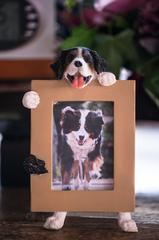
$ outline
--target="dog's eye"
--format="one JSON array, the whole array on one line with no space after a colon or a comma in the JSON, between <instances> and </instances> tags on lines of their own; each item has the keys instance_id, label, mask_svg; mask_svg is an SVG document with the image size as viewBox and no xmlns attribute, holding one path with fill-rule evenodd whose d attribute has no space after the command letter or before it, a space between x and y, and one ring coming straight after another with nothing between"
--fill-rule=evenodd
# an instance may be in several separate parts
<instances>
[{"instance_id":1,"label":"dog's eye","mask_svg":"<svg viewBox=\"0 0 159 240\"><path fill-rule=\"evenodd\" d=\"M69 55L68 53L67 60L69 62L71 62L74 58L74 56L71 52Z\"/></svg>"},{"instance_id":2,"label":"dog's eye","mask_svg":"<svg viewBox=\"0 0 159 240\"><path fill-rule=\"evenodd\" d=\"M91 56L88 54L84 54L83 57L85 61L85 62L89 63L92 62Z\"/></svg>"}]
</instances>

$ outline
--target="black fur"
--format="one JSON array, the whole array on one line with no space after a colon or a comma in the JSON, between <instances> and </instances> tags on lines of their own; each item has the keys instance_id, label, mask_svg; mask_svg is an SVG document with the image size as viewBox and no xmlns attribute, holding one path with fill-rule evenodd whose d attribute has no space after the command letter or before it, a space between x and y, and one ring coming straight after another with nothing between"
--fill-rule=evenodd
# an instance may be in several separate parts
<instances>
[{"instance_id":1,"label":"black fur","mask_svg":"<svg viewBox=\"0 0 159 240\"><path fill-rule=\"evenodd\" d=\"M25 160L23 164L24 166L25 171L30 174L43 174L48 173L48 171L45 166L45 161L43 160L38 159L35 155L32 154L28 156Z\"/></svg>"},{"instance_id":2,"label":"black fur","mask_svg":"<svg viewBox=\"0 0 159 240\"><path fill-rule=\"evenodd\" d=\"M80 122L79 124L80 117L81 115L79 111L75 110L74 112L69 110L67 110L64 115L63 118L63 125L62 123L63 132L66 134L72 131L78 131L80 127Z\"/></svg>"},{"instance_id":3,"label":"black fur","mask_svg":"<svg viewBox=\"0 0 159 240\"><path fill-rule=\"evenodd\" d=\"M98 74L102 72L106 72L107 70L107 64L104 58L103 58L95 51L90 50L90 52L93 58L94 66L95 70L97 73Z\"/></svg>"},{"instance_id":4,"label":"black fur","mask_svg":"<svg viewBox=\"0 0 159 240\"><path fill-rule=\"evenodd\" d=\"M90 133L92 139L96 139L99 135L101 131L102 127L102 126L104 123L102 117L103 116L98 116L97 114L93 112L89 112L86 118L86 123L85 127L87 132Z\"/></svg>"},{"instance_id":5,"label":"black fur","mask_svg":"<svg viewBox=\"0 0 159 240\"><path fill-rule=\"evenodd\" d=\"M64 71L66 66L66 58L68 54L69 50L63 50L58 58L58 60L54 63L50 65L50 66L55 73L56 77L57 80L61 80L63 76Z\"/></svg>"}]
</instances>

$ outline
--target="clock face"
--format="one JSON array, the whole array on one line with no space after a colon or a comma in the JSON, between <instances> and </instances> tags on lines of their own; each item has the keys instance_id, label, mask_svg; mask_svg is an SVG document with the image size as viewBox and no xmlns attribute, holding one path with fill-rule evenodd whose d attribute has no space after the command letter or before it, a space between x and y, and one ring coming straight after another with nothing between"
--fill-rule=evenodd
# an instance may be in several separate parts
<instances>
[{"instance_id":1,"label":"clock face","mask_svg":"<svg viewBox=\"0 0 159 240\"><path fill-rule=\"evenodd\" d=\"M35 35L40 25L38 13L34 6L28 1L26 0L0 0L0 51L8 50L13 49L27 42L32 39Z\"/></svg>"}]
</instances>

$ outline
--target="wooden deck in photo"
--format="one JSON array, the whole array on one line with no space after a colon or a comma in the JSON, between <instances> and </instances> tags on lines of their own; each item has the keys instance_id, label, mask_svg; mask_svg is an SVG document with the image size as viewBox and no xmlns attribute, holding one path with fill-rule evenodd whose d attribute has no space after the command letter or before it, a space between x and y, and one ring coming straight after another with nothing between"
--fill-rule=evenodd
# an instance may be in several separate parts
<instances>
[{"instance_id":1,"label":"wooden deck in photo","mask_svg":"<svg viewBox=\"0 0 159 240\"><path fill-rule=\"evenodd\" d=\"M89 184L89 187L87 188L82 184L81 183L77 189L73 181L71 181L69 185L64 185L62 186L62 183L61 181L56 180L54 181L52 186L52 190L62 190L62 187L64 188L67 189L67 188L71 190L97 190L101 191L106 190L113 190L114 186L114 180L112 179L92 179Z\"/></svg>"}]
</instances>

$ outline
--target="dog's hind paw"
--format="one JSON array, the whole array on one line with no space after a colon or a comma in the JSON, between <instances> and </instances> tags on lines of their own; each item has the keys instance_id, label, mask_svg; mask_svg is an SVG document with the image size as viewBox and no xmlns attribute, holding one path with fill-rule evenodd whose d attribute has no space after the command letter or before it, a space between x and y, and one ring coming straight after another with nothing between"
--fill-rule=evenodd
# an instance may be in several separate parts
<instances>
[{"instance_id":1,"label":"dog's hind paw","mask_svg":"<svg viewBox=\"0 0 159 240\"><path fill-rule=\"evenodd\" d=\"M119 220L118 223L120 228L125 232L138 232L138 229L136 224L134 220L130 219L131 220Z\"/></svg>"},{"instance_id":2,"label":"dog's hind paw","mask_svg":"<svg viewBox=\"0 0 159 240\"><path fill-rule=\"evenodd\" d=\"M63 227L66 216L66 212L60 212L56 213L52 216L48 218L47 219L44 225L42 226L46 229L55 230L58 230L62 228Z\"/></svg>"},{"instance_id":3,"label":"dog's hind paw","mask_svg":"<svg viewBox=\"0 0 159 240\"><path fill-rule=\"evenodd\" d=\"M55 217L49 217L46 221L44 225L44 228L48 229L57 230L61 229L63 227L64 223L63 219L61 220L62 219L58 219Z\"/></svg>"}]
</instances>

